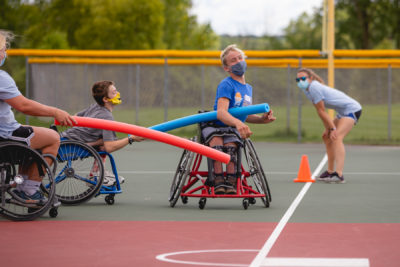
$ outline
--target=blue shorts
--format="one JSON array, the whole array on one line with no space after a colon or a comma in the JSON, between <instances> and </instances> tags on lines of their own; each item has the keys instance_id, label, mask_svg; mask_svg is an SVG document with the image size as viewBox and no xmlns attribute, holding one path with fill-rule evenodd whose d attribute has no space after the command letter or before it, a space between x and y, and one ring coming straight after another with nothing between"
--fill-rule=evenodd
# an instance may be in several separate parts
<instances>
[{"instance_id":1,"label":"blue shorts","mask_svg":"<svg viewBox=\"0 0 400 267\"><path fill-rule=\"evenodd\" d=\"M343 117L349 117L353 119L355 121L354 124L356 124L361 116L362 110L361 110L354 112L343 115L337 114L336 118L339 119Z\"/></svg>"}]
</instances>

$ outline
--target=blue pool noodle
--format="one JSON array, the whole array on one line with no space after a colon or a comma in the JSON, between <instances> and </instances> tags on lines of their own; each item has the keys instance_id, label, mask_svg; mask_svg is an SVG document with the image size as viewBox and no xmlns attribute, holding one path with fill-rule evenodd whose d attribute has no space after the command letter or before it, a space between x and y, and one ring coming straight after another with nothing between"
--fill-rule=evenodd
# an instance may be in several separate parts
<instances>
[{"instance_id":1,"label":"blue pool noodle","mask_svg":"<svg viewBox=\"0 0 400 267\"><path fill-rule=\"evenodd\" d=\"M166 132L175 129L193 124L204 122L213 121L217 120L217 111L212 111L210 112L200 113L177 119L156 125L149 127L151 129L163 132ZM242 115L246 115L262 113L269 112L270 109L268 103L259 104L243 107L232 108L228 109L229 112L232 116L237 117Z\"/></svg>"}]
</instances>

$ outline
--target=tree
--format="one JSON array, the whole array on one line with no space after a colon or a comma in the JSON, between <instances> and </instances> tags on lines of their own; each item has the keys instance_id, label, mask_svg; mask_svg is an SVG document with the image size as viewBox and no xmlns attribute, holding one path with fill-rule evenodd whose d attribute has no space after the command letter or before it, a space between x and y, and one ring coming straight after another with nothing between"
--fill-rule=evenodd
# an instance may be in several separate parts
<instances>
[{"instance_id":1,"label":"tree","mask_svg":"<svg viewBox=\"0 0 400 267\"><path fill-rule=\"evenodd\" d=\"M321 49L322 31L322 21L321 10L317 9L313 15L308 15L307 13L303 13L296 21L291 21L288 26L284 29L285 37L283 46L286 48L305 49Z\"/></svg>"},{"instance_id":2,"label":"tree","mask_svg":"<svg viewBox=\"0 0 400 267\"><path fill-rule=\"evenodd\" d=\"M336 13L340 15L336 19L337 30L336 33L336 48L372 49L378 47L395 49L400 47L400 13L399 0L338 0L336 6Z\"/></svg>"},{"instance_id":3,"label":"tree","mask_svg":"<svg viewBox=\"0 0 400 267\"><path fill-rule=\"evenodd\" d=\"M210 24L198 25L196 21L196 17L189 15L189 10L192 5L190 0L183 0L179 1L173 0L164 0L164 15L165 21L163 33L163 40L167 49L216 49L218 44L218 36L213 31Z\"/></svg>"}]
</instances>

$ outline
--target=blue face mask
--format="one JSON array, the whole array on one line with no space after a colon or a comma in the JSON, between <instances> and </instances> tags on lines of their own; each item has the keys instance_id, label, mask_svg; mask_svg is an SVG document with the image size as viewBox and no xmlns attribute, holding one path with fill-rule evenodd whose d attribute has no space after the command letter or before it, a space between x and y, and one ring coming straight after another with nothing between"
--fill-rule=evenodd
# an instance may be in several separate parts
<instances>
[{"instance_id":1,"label":"blue face mask","mask_svg":"<svg viewBox=\"0 0 400 267\"><path fill-rule=\"evenodd\" d=\"M297 86L304 91L309 87L309 83L306 79L305 81L301 80L297 83Z\"/></svg>"},{"instance_id":2,"label":"blue face mask","mask_svg":"<svg viewBox=\"0 0 400 267\"><path fill-rule=\"evenodd\" d=\"M0 65L1 66L4 64L5 60L7 57L7 53L5 53L5 55L3 59L1 60Z\"/></svg>"},{"instance_id":3,"label":"blue face mask","mask_svg":"<svg viewBox=\"0 0 400 267\"><path fill-rule=\"evenodd\" d=\"M247 68L247 64L246 61L241 61L235 64L236 65L231 66L231 72L237 76L242 76L245 72Z\"/></svg>"}]
</instances>

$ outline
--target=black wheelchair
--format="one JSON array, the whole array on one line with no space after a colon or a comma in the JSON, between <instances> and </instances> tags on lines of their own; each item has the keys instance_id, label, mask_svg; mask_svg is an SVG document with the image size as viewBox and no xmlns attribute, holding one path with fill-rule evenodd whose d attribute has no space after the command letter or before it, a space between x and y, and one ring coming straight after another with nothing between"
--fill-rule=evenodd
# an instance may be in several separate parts
<instances>
[{"instance_id":1,"label":"black wheelchair","mask_svg":"<svg viewBox=\"0 0 400 267\"><path fill-rule=\"evenodd\" d=\"M236 165L236 173L237 183L236 194L215 194L214 189L214 183L213 160L207 158L207 171L199 171L202 160L202 155L186 150L182 154L175 173L170 190L169 202L171 207L174 207L180 197L183 204L188 203L188 197L199 198L199 208L203 210L206 204L207 198L242 198L242 204L244 209L248 208L250 204L256 204L256 198L260 198L267 209L272 201L270 190L267 179L256 152L254 145L250 139L244 139L239 147L236 151L237 164ZM192 141L207 144L200 131L209 124L202 122L199 126L199 135L191 138ZM217 132L207 139L210 140L213 136L232 135L238 135L234 132ZM246 159L242 162L242 150Z\"/></svg>"},{"instance_id":2,"label":"black wheelchair","mask_svg":"<svg viewBox=\"0 0 400 267\"><path fill-rule=\"evenodd\" d=\"M0 139L0 215L8 219L15 221L27 221L34 220L48 211L51 217L57 217L59 203L55 193L54 172L57 164L53 155L43 154L31 148L24 143L5 139ZM29 168L36 168L38 173L43 179L40 187L41 193L48 199L44 203L39 201L31 200L26 200L19 197L14 191L18 184L23 183L23 177L19 175L21 171L25 171ZM52 170L44 158L51 157L54 163Z\"/></svg>"}]
</instances>

